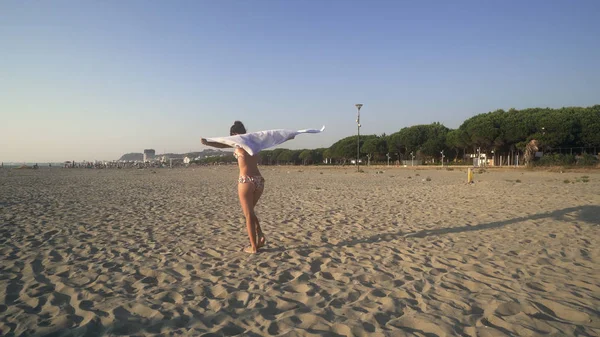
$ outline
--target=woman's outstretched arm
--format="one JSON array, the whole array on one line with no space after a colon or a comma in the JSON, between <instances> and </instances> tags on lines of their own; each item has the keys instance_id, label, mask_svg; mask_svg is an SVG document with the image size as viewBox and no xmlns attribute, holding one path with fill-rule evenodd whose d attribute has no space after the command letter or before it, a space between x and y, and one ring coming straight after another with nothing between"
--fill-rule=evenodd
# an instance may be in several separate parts
<instances>
[{"instance_id":1,"label":"woman's outstretched arm","mask_svg":"<svg viewBox=\"0 0 600 337\"><path fill-rule=\"evenodd\" d=\"M214 142L208 142L206 139L202 138L201 141L202 144L204 145L213 147L218 148L230 148L233 147L225 144Z\"/></svg>"}]
</instances>

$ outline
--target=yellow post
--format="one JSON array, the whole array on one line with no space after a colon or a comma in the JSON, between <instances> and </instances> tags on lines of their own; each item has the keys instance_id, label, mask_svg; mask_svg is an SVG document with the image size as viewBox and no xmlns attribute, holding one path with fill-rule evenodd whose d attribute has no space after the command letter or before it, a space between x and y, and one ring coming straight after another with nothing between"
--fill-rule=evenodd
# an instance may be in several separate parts
<instances>
[{"instance_id":1,"label":"yellow post","mask_svg":"<svg viewBox=\"0 0 600 337\"><path fill-rule=\"evenodd\" d=\"M467 182L468 184L473 183L473 172L471 168L468 168Z\"/></svg>"}]
</instances>

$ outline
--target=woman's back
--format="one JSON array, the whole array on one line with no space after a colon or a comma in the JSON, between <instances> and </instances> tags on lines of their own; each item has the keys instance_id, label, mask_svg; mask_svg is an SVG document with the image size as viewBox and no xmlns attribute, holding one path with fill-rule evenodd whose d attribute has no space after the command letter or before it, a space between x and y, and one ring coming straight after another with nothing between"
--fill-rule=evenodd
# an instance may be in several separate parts
<instances>
[{"instance_id":1,"label":"woman's back","mask_svg":"<svg viewBox=\"0 0 600 337\"><path fill-rule=\"evenodd\" d=\"M261 176L258 166L259 155L257 153L253 156L249 155L244 149L240 148L236 148L234 151L234 155L237 159L240 172L240 176Z\"/></svg>"}]
</instances>

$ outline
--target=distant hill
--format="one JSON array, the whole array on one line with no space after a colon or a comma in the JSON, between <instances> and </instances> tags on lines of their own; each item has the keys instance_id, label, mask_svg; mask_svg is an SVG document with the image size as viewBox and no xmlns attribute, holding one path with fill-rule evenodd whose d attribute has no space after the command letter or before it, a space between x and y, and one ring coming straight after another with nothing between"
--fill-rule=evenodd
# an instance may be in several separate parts
<instances>
[{"instance_id":1,"label":"distant hill","mask_svg":"<svg viewBox=\"0 0 600 337\"><path fill-rule=\"evenodd\" d=\"M157 154L154 156L159 157L165 156L168 158L177 159L181 159L187 156L192 159L200 158L201 159L210 156L225 154L229 152L218 150L210 149L206 149L199 152L191 152L180 154L173 153ZM117 160L122 161L143 161L143 153L127 153L122 156Z\"/></svg>"},{"instance_id":2,"label":"distant hill","mask_svg":"<svg viewBox=\"0 0 600 337\"><path fill-rule=\"evenodd\" d=\"M142 161L143 159L143 153L127 153L129 154L125 154L118 160L121 161Z\"/></svg>"}]
</instances>

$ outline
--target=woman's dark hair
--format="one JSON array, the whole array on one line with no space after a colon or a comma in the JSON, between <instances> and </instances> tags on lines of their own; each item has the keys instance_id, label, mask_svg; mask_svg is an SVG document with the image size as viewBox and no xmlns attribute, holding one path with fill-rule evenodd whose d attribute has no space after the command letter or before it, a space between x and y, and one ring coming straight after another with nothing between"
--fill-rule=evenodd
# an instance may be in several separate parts
<instances>
[{"instance_id":1,"label":"woman's dark hair","mask_svg":"<svg viewBox=\"0 0 600 337\"><path fill-rule=\"evenodd\" d=\"M245 134L246 132L246 130L242 122L240 121L235 121L233 125L231 126L230 131L230 135L241 134Z\"/></svg>"}]
</instances>

